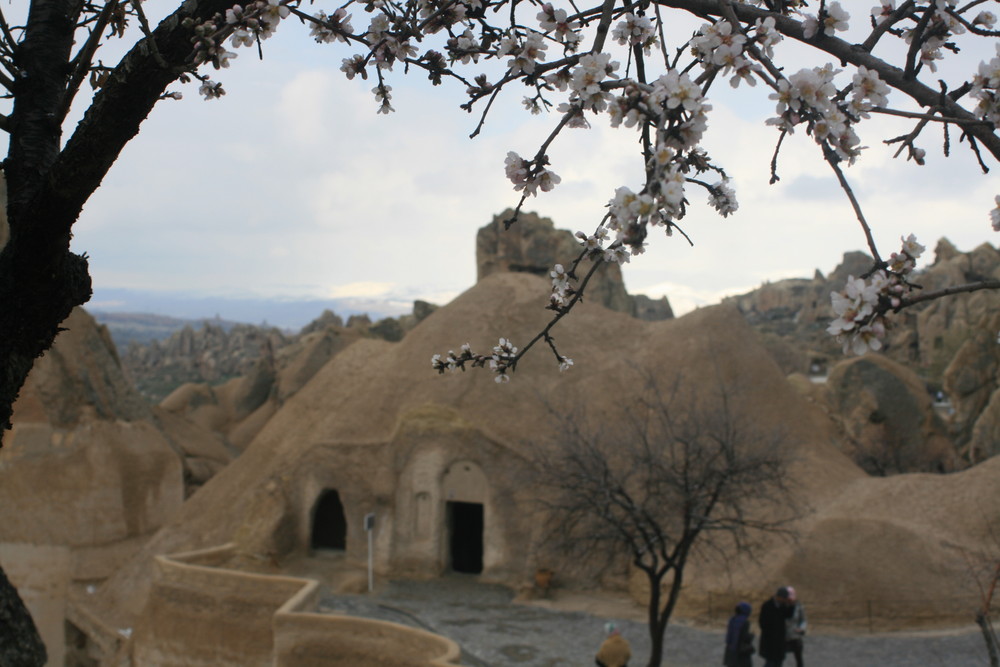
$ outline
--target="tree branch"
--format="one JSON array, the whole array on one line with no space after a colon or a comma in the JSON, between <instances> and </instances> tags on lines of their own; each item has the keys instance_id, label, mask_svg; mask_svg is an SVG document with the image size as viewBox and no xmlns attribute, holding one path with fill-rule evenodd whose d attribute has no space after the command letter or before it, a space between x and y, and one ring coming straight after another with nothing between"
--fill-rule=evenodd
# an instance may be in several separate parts
<instances>
[{"instance_id":1,"label":"tree branch","mask_svg":"<svg viewBox=\"0 0 1000 667\"><path fill-rule=\"evenodd\" d=\"M929 292L923 292L901 299L901 304L897 310L925 302L948 296L965 293L969 293L986 289L1000 289L1000 280L992 279L943 288Z\"/></svg>"},{"instance_id":2,"label":"tree branch","mask_svg":"<svg viewBox=\"0 0 1000 667\"><path fill-rule=\"evenodd\" d=\"M878 267L884 263L878 251L871 229L866 220L860 205L842 170L839 165L839 157L824 143L822 147L824 158L831 167L850 202L857 218L864 232L868 246Z\"/></svg>"},{"instance_id":3,"label":"tree branch","mask_svg":"<svg viewBox=\"0 0 1000 667\"><path fill-rule=\"evenodd\" d=\"M91 29L88 39L70 64L72 71L60 109L58 113L60 123L64 120L80 87L87 76L93 61L93 57L100 45L100 41L104 30L107 26L115 9L118 5L119 0L108 0Z\"/></svg>"},{"instance_id":4,"label":"tree branch","mask_svg":"<svg viewBox=\"0 0 1000 667\"><path fill-rule=\"evenodd\" d=\"M747 3L733 3L732 8L741 22L753 24L758 18L774 17L776 29L784 35L824 52L843 62L876 71L884 82L915 100L921 106L934 108L942 105L941 92L907 76L905 71L874 56L862 47L836 37L821 35L808 39L804 36L800 22L786 16L757 8ZM983 145L1000 162L1000 138L995 131L979 124L979 119L955 101L946 96L941 110L950 117L977 124L966 125L966 131ZM701 16L723 16L724 3L720 0L655 0L658 4L683 10Z\"/></svg>"}]
</instances>

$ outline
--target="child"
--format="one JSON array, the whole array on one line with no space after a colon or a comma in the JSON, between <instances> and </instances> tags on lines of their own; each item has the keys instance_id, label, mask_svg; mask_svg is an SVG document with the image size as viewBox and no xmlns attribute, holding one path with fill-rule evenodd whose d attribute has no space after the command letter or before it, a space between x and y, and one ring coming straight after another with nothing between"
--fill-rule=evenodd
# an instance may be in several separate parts
<instances>
[{"instance_id":1,"label":"child","mask_svg":"<svg viewBox=\"0 0 1000 667\"><path fill-rule=\"evenodd\" d=\"M743 600L736 607L733 615L728 622L725 645L725 650L723 664L727 667L752 667L752 662L754 635L750 628L749 618L751 611L751 605Z\"/></svg>"}]
</instances>

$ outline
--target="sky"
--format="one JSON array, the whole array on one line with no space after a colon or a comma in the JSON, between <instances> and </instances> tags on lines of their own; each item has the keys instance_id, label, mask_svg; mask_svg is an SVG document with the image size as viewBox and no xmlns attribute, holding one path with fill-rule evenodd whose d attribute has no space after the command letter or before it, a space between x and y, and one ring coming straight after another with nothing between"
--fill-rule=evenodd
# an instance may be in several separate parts
<instances>
[{"instance_id":1,"label":"sky","mask_svg":"<svg viewBox=\"0 0 1000 667\"><path fill-rule=\"evenodd\" d=\"M480 136L469 139L480 117L458 109L464 97L456 84L434 87L419 73L392 76L394 115L377 115L370 81L348 80L338 69L347 47L315 44L293 23L264 43L264 59L244 48L230 69L210 73L228 92L221 100L203 101L193 86L174 86L185 98L160 102L87 205L74 229L73 250L89 254L96 295L88 309L144 311L147 304L123 297L123 288L196 302L203 297L266 300L336 300L346 308L389 314L409 312L415 298L443 304L475 284L475 232L519 199L503 172L508 150L532 156L557 121L557 116L531 116L520 107L524 88L513 88L497 101ZM864 237L848 203L812 140L800 131L786 141L779 159L780 183L768 185L769 164L778 132L763 123L775 110L763 86L733 91L723 84L708 95L713 108L704 145L733 178L741 208L726 220L716 214L699 188L689 187L690 215L680 223L695 244L651 233L649 251L623 268L628 292L668 297L678 315L774 280L832 271L846 251L865 249ZM988 217L1000 188L994 176L983 176L968 150L953 137L953 157L941 155L941 132L928 132L921 143L929 152L925 168L893 157L880 140L906 132L910 125L877 118L859 128L866 155L847 172L885 255L899 247L899 237L913 232L929 248L924 262L932 261L934 244L944 235L963 251L996 239ZM528 200L524 209L551 218L558 228L593 232L617 186L641 187L641 164L635 130L610 128L599 118L591 130L566 130L549 150L552 168L563 180L553 191ZM966 51L965 71L994 54L988 43ZM167 8L166 0L151 0L147 7ZM217 310L193 316L230 316ZM794 51L796 66L807 53Z\"/></svg>"}]
</instances>

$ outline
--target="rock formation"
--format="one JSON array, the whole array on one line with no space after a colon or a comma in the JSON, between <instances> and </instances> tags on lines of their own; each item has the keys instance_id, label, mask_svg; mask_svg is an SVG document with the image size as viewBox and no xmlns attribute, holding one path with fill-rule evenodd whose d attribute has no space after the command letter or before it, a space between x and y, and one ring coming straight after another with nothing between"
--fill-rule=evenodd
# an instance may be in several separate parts
<instances>
[{"instance_id":1,"label":"rock formation","mask_svg":"<svg viewBox=\"0 0 1000 667\"><path fill-rule=\"evenodd\" d=\"M520 212L516 222L507 229L503 226L513 215L513 210L509 209L493 218L492 222L479 230L476 242L477 280L482 279L497 272L522 272L547 277L557 262L568 268L580 252L580 244L570 231L555 228L551 219L541 217L535 213ZM658 301L645 297L637 299L626 292L620 266L611 261L603 265L591 280L586 290L589 299L610 309L650 321L673 318L672 310L665 296Z\"/></svg>"},{"instance_id":2,"label":"rock formation","mask_svg":"<svg viewBox=\"0 0 1000 667\"><path fill-rule=\"evenodd\" d=\"M637 386L629 372L636 367L662 378L681 377L698 392L709 378L748 389L738 401L760 428L783 437L794 457L788 477L803 507L795 541L767 543L753 560L741 554L704 555L689 570L679 614L693 613L718 596L760 596L779 582L798 581L804 597L817 606L877 598L888 606L912 598L975 600L963 554L981 550L999 519L1000 409L997 295L985 292L962 295L906 314L892 333L888 355L845 359L826 333L830 291L869 267L865 255L850 252L831 276L779 282L681 318L663 319L669 308L628 296L616 264L603 267L600 288L556 329L561 351L579 360L568 373L560 373L548 354L526 356L509 385L497 386L485 370L434 375L428 357L465 341L486 350L502 335L522 344L544 326L548 269L577 247L570 233L555 231L549 221L523 215L518 234L500 236L500 215L476 240L481 277L475 286L443 308L417 302L412 316L376 322L326 313L295 337L251 327L231 335L211 328L181 332L143 360L199 379L176 388L159 406L150 407L130 384L106 333L82 311L75 312L53 350L39 361L15 408L15 427L0 455L0 500L20 510L0 517L3 539L72 549L75 580L106 580L98 593L73 603L108 628L151 627L157 603L149 598L155 556L231 544L234 562L280 568L283 561L309 553L323 498L336 495L345 563L361 564L367 556L363 516L376 513L375 566L382 574L433 576L454 566L447 548L455 530L452 502L480 506L482 514L481 578L518 586L540 566L553 567L572 585L592 585L593 578L572 574L571 563L546 561L531 513L538 491L526 483L533 449L558 442L543 401L573 403L614 429ZM926 288L998 275L998 253L989 245L964 254L942 240L935 263L919 277ZM928 389L942 388L953 401L950 422L938 413ZM603 584L636 587L624 560ZM827 372L826 384L809 382L808 372ZM939 474L985 460L959 473Z\"/></svg>"},{"instance_id":3,"label":"rock formation","mask_svg":"<svg viewBox=\"0 0 1000 667\"><path fill-rule=\"evenodd\" d=\"M287 336L275 329L261 329L248 325L234 326L230 332L211 325L197 331L188 328L147 349L130 346L124 361L150 398L158 399L156 391L177 387L162 399L162 407L172 415L182 416L218 434L239 451L244 448L284 402L301 387L324 364L351 343L363 337L398 342L414 327L435 311L438 306L416 300L412 314L396 318L384 318L373 323L367 315L352 315L345 325L340 317L327 310L295 336ZM478 231L477 246L480 279L500 271L547 275L554 264L578 251L578 244L570 232L554 229L551 221L526 212L512 229L503 232L503 213ZM591 299L617 310L651 322L673 317L668 300L627 295L618 264L604 265L589 287ZM539 293L539 303L544 303L545 291Z\"/></svg>"},{"instance_id":4,"label":"rock formation","mask_svg":"<svg viewBox=\"0 0 1000 667\"><path fill-rule=\"evenodd\" d=\"M12 486L33 485L46 478L49 495L28 494L56 516L71 508L93 516L68 519L70 526L60 527L61 521L43 522L29 530L53 531L51 536L67 535L77 531L97 535L93 524L104 522L111 527L117 522L131 527L117 539L152 531L188 495L231 460L232 455L221 440L211 432L177 420L159 408L149 406L126 378L107 330L97 325L85 311L77 308L65 323L55 345L36 363L14 407L14 426L0 455L5 464L0 473L18 478L19 482L3 485L6 493L14 493ZM92 494L100 507L87 508L87 502L67 500L75 494ZM154 494L142 502L124 502L128 494ZM153 512L158 518L126 518L134 513ZM0 531L4 536L28 539L28 534ZM116 499L108 490L122 488L123 496ZM24 471L35 466L40 479ZM64 501L58 501L61 487L66 487ZM67 473L56 472L65 466ZM125 512L116 520L114 514Z\"/></svg>"},{"instance_id":5,"label":"rock formation","mask_svg":"<svg viewBox=\"0 0 1000 667\"><path fill-rule=\"evenodd\" d=\"M365 563L367 544L361 522L366 513L376 513L375 566L382 573L434 575L449 568L447 506L450 501L483 506L482 579L519 585L537 568L537 526L529 511L536 490L523 483L531 449L553 439L549 413L538 396L573 402L614 429L622 404L636 389L622 362L626 360L660 377L717 378L730 383L753 381L753 390L740 395L742 405L760 427L782 433L796 454L788 479L809 511L794 527L801 537L796 541L770 540L754 562L728 553L721 561L707 555L689 572L680 614L702 609L710 596L761 595L779 582L800 581L803 596L817 606L872 598L900 604L914 596L975 596L960 550L981 548L990 523L1000 521L1000 488L994 482L998 458L954 475L898 475L887 478L869 477L842 452L838 426L818 403L808 401L762 349L733 306L707 307L676 320L648 323L587 303L556 331L564 351L582 360L569 373L560 373L548 355L526 356L510 384L498 386L484 370L436 375L429 370L428 353L468 339L475 349L488 346L501 334L523 342L547 320L537 300L549 281L529 274L497 272L427 318L397 344L363 337L337 354L281 406L239 457L185 504L177 518L110 579L94 599L94 611L114 627L131 627L144 612L152 556L232 542L247 559L277 563L310 550L310 536L321 498L335 491L342 505L346 562ZM894 383L895 374L877 367L888 375L876 382ZM568 563L545 564L569 573ZM846 368L844 386L853 386ZM887 400L875 390L872 401Z\"/></svg>"},{"instance_id":6,"label":"rock formation","mask_svg":"<svg viewBox=\"0 0 1000 667\"><path fill-rule=\"evenodd\" d=\"M199 330L188 326L163 341L154 341L148 345L130 344L123 356L123 362L140 391L150 400L159 401L179 385L188 382L202 382L217 384L248 373L262 356L289 343L287 337L278 329L242 324L227 329L206 321Z\"/></svg>"},{"instance_id":7,"label":"rock formation","mask_svg":"<svg viewBox=\"0 0 1000 667\"><path fill-rule=\"evenodd\" d=\"M221 436L238 451L242 451L285 401L299 390L334 356L353 343L366 336L367 326L344 327L332 324L321 328L310 326L307 332L277 350L267 349L267 355L256 359L245 374L215 386L205 383L188 383L179 387L160 403L161 410L193 422Z\"/></svg>"},{"instance_id":8,"label":"rock formation","mask_svg":"<svg viewBox=\"0 0 1000 667\"><path fill-rule=\"evenodd\" d=\"M833 367L825 384L828 402L835 419L841 424L844 434L843 447L850 457L871 475L884 475L911 472L946 472L954 470L958 463L958 454L947 433L946 427L938 415L925 385L914 372L884 356L870 355L844 360Z\"/></svg>"},{"instance_id":9,"label":"rock formation","mask_svg":"<svg viewBox=\"0 0 1000 667\"><path fill-rule=\"evenodd\" d=\"M998 451L995 435L1000 397L994 398L1000 385L1000 348L997 344L997 333L1000 328L1000 294L994 289L940 298L911 308L895 316L882 355L913 369L930 392L942 391L952 409L946 420L947 433L959 449L961 459L968 463L980 461ZM830 291L841 290L848 275L858 276L871 268L871 259L862 253L845 253L843 262L827 277L817 272L812 280L800 279L779 281L727 300L738 307L785 372L820 375L844 358L841 348L824 330L833 316L830 304ZM1000 277L1000 252L987 243L967 253L958 251L946 238L936 244L934 262L917 273L912 280L927 291Z\"/></svg>"}]
</instances>

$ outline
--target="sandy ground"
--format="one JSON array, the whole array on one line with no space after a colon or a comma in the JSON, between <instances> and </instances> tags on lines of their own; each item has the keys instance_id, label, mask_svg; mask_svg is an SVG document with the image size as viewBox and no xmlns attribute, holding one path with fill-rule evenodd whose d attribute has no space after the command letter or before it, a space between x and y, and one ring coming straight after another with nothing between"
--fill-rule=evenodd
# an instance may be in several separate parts
<instances>
[{"instance_id":1,"label":"sandy ground","mask_svg":"<svg viewBox=\"0 0 1000 667\"><path fill-rule=\"evenodd\" d=\"M470 667L588 667L594 664L593 656L604 635L603 624L612 619L633 647L632 666L645 666L649 653L649 639L640 608L624 599L560 592L554 600L517 602L513 592L505 587L479 583L475 576L451 575L436 580L379 582L373 593L334 594L331 589L322 597L322 610L379 618L423 628L454 639L463 649L463 664ZM942 632L870 635L812 634L807 637L804 663L810 667L845 667L988 666L987 652L975 626ZM723 629L698 628L674 621L666 632L664 667L720 666ZM365 581L354 579L353 589L365 590ZM789 655L785 667L795 666ZM764 662L757 657L755 666Z\"/></svg>"}]
</instances>

